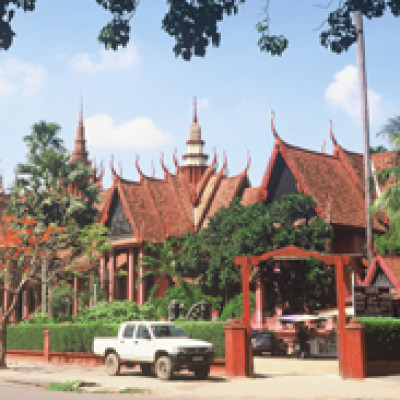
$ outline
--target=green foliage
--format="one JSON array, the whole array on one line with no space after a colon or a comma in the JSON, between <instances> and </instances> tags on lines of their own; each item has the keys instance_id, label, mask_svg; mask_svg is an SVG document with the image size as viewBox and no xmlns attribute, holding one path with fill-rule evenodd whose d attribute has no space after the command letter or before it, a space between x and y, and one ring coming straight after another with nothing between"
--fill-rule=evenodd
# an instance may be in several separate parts
<instances>
[{"instance_id":1,"label":"green foliage","mask_svg":"<svg viewBox=\"0 0 400 400\"><path fill-rule=\"evenodd\" d=\"M82 381L76 380L74 381L70 381L59 383L52 383L46 387L48 388L46 389L53 391L59 391L68 392L72 391L77 392L82 392L82 390L78 388L79 384Z\"/></svg>"},{"instance_id":2,"label":"green foliage","mask_svg":"<svg viewBox=\"0 0 400 400\"><path fill-rule=\"evenodd\" d=\"M119 324L112 324L111 321L107 323L83 324L62 324L49 326L50 334L50 343L51 351L68 352L83 352L90 353L92 352L93 338L100 336L116 336L119 328Z\"/></svg>"},{"instance_id":3,"label":"green foliage","mask_svg":"<svg viewBox=\"0 0 400 400\"><path fill-rule=\"evenodd\" d=\"M226 324L223 322L195 321L196 322L180 321L179 320L174 322L181 327L191 338L195 339L204 340L210 342L214 345L215 354L215 358L225 358L225 350L224 333L223 326Z\"/></svg>"},{"instance_id":4,"label":"green foliage","mask_svg":"<svg viewBox=\"0 0 400 400\"><path fill-rule=\"evenodd\" d=\"M44 342L43 331L47 325L39 324L12 324L7 327L7 349L18 350L33 350L42 351Z\"/></svg>"},{"instance_id":5,"label":"green foliage","mask_svg":"<svg viewBox=\"0 0 400 400\"><path fill-rule=\"evenodd\" d=\"M222 298L218 296L212 296L204 294L198 285L187 283L182 283L182 284L169 288L165 293L163 298L155 298L148 301L140 307L140 319L147 320L168 319L168 304L173 299L181 301L184 306L184 313L186 314L192 305L202 300L206 301L207 303L211 304L212 309L221 309L222 303Z\"/></svg>"},{"instance_id":6,"label":"green foliage","mask_svg":"<svg viewBox=\"0 0 400 400\"><path fill-rule=\"evenodd\" d=\"M189 60L194 56L204 56L209 45L218 47L222 39L217 26L226 15L238 14L239 6L247 0L216 0L212 1L196 0L166 0L168 9L162 21L162 27L171 36L175 38L175 43L173 50L176 56L180 56L185 60ZM320 34L321 44L337 54L349 49L356 40L357 36L352 17L355 10L360 10L363 15L369 19L381 17L387 9L397 18L400 14L400 0L340 0L328 2L328 6L337 5L336 9L329 13L327 20L328 28ZM99 42L103 43L106 49L117 50L120 46L125 47L130 39L130 22L136 11L140 0L96 0L96 2L112 15L112 19L102 28L98 36ZM35 10L36 0L5 0L0 3L0 49L8 50L12 44L15 34L11 27L11 23L15 15L16 10L21 9L26 12ZM269 31L269 0L266 0L265 15L256 27L260 35L258 42L260 49L273 55L281 55L288 45L288 39L282 35L272 35Z\"/></svg>"},{"instance_id":7,"label":"green foliage","mask_svg":"<svg viewBox=\"0 0 400 400\"><path fill-rule=\"evenodd\" d=\"M224 321L230 318L238 319L242 316L243 310L243 297L242 293L235 295L224 307L223 311L220 317L220 319ZM252 314L255 309L255 303L256 301L255 294L252 292L249 293L250 303L250 310Z\"/></svg>"},{"instance_id":8,"label":"green foliage","mask_svg":"<svg viewBox=\"0 0 400 400\"><path fill-rule=\"evenodd\" d=\"M92 353L93 337L116 337L119 327L119 323L87 323L85 324L22 324L10 325L8 329L7 346L10 349L43 351L43 331L48 328L50 332L50 343L51 351L58 352L81 352ZM224 358L224 336L223 327L224 323L220 322L211 322L203 321L193 322L177 321L177 324L190 336L195 339L210 341L215 347L216 358Z\"/></svg>"},{"instance_id":9,"label":"green foliage","mask_svg":"<svg viewBox=\"0 0 400 400\"><path fill-rule=\"evenodd\" d=\"M300 195L287 195L282 197L282 201L269 204L259 202L249 206L244 206L237 200L233 202L229 208L221 208L209 221L208 227L197 233L188 233L183 239L179 254L179 260L183 273L199 280L200 285L213 294L224 296L225 303L237 288L240 278L240 270L233 261L237 255L260 255L275 248L294 245L310 250L323 251L327 242L332 238L332 230L331 226L315 215L314 204L310 196ZM305 305L314 306L321 301L315 301L316 294L320 300L327 293L322 293L324 285L332 283L332 271L328 268L318 273L316 264L311 262L300 268L292 266L282 281L282 290L285 283L293 281L293 288L297 288L297 283L306 280L308 285L303 298L308 299ZM271 284L280 278L276 275L272 264L262 266L262 278ZM278 294L275 287L271 287L267 294L271 297L271 303L275 302ZM296 300L296 295L289 293L294 304Z\"/></svg>"},{"instance_id":10,"label":"green foliage","mask_svg":"<svg viewBox=\"0 0 400 400\"><path fill-rule=\"evenodd\" d=\"M400 361L400 348L399 344L400 340L400 319L396 318L370 317L360 317L356 319L365 326L367 359L370 361Z\"/></svg>"},{"instance_id":11,"label":"green foliage","mask_svg":"<svg viewBox=\"0 0 400 400\"><path fill-rule=\"evenodd\" d=\"M168 239L162 244L146 243L145 250L145 255L142 260L142 262L138 265L138 269L144 266L144 272L142 278L144 280L150 276L160 279L165 278L168 280L169 287L172 287L176 281L180 283L182 280L181 272L177 260L177 254L175 250L176 246L176 239ZM153 298L155 292L159 283L160 282L156 281L152 288L149 297Z\"/></svg>"},{"instance_id":12,"label":"green foliage","mask_svg":"<svg viewBox=\"0 0 400 400\"><path fill-rule=\"evenodd\" d=\"M375 201L371 208L371 212L376 214L384 226L386 225L388 229L383 235L376 235L374 240L378 251L383 254L400 255L400 166L396 165L393 167L387 168L378 172L377 177L379 183L389 186ZM400 116L392 118L386 123L377 135L385 136L388 140L391 148L395 150L400 150ZM389 220L388 225L379 213L381 211L385 212Z\"/></svg>"},{"instance_id":13,"label":"green foliage","mask_svg":"<svg viewBox=\"0 0 400 400\"><path fill-rule=\"evenodd\" d=\"M348 50L357 40L357 34L355 25L352 16L355 11L360 11L362 15L369 19L378 18L382 16L387 8L396 17L400 15L400 0L345 0L338 3L339 7L335 10L329 13L327 21L329 28L320 34L321 44L325 47L330 48L331 51L338 54Z\"/></svg>"},{"instance_id":14,"label":"green foliage","mask_svg":"<svg viewBox=\"0 0 400 400\"><path fill-rule=\"evenodd\" d=\"M71 285L61 279L57 284L51 291L51 298L49 299L49 303L52 310L53 317L55 322L58 322L72 320L71 312L74 296L74 291Z\"/></svg>"},{"instance_id":15,"label":"green foliage","mask_svg":"<svg viewBox=\"0 0 400 400\"><path fill-rule=\"evenodd\" d=\"M87 307L80 311L74 318L75 321L87 323L92 322L119 323L131 320L140 320L140 315L138 307L135 302L127 301L114 301L112 302L99 302L96 307L91 308Z\"/></svg>"},{"instance_id":16,"label":"green foliage","mask_svg":"<svg viewBox=\"0 0 400 400\"><path fill-rule=\"evenodd\" d=\"M165 298L154 298L147 301L141 306L139 310L140 314L140 319L145 320L157 320L164 319L164 320L168 318L168 300Z\"/></svg>"},{"instance_id":17,"label":"green foliage","mask_svg":"<svg viewBox=\"0 0 400 400\"><path fill-rule=\"evenodd\" d=\"M71 229L77 225L76 229L92 223L97 212L95 205L99 201L97 185L92 181L93 173L92 168L81 163L69 163L70 156L58 135L60 128L57 124L42 121L32 126L32 133L24 137L28 150L26 163L18 164L17 169L17 178L12 189L8 210L9 214L19 217L26 217L33 218L40 227L47 228L52 222ZM82 196L75 196L68 189L79 181L79 189Z\"/></svg>"}]
</instances>

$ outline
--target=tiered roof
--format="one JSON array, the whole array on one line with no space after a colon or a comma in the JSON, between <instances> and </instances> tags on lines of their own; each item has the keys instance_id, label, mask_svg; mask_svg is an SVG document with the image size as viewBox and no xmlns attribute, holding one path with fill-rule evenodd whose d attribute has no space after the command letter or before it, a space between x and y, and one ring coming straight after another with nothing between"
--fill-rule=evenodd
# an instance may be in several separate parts
<instances>
[{"instance_id":1,"label":"tiered roof","mask_svg":"<svg viewBox=\"0 0 400 400\"><path fill-rule=\"evenodd\" d=\"M163 179L149 178L138 168L140 176L140 181L130 181L123 178L113 170L114 178L113 186L108 194L101 221L107 225L113 211L112 207L113 199L117 196L122 202L126 217L130 224L135 240L139 242L145 241L162 243L167 237L179 237L189 230L198 230L206 226L210 218L223 206L228 207L236 197L241 197L249 184L247 173L247 169L237 176L231 177L225 176L223 170L217 172L213 161L200 181L195 185L188 181L185 173L178 167L176 173L172 174L163 167L166 172Z\"/></svg>"},{"instance_id":2,"label":"tiered roof","mask_svg":"<svg viewBox=\"0 0 400 400\"><path fill-rule=\"evenodd\" d=\"M262 182L259 194L259 200L269 201L273 195L272 176L277 174L278 160L282 169L282 161L294 178L297 192L311 195L316 203L316 211L318 215L333 224L365 228L365 218L364 211L365 205L363 155L346 150L338 144L331 129L331 137L334 147L332 155L312 151L291 145L282 140L277 133L272 120L271 127L275 139L273 152ZM372 162L375 166L375 160L383 156L373 155ZM380 225L374 222L374 229L381 229Z\"/></svg>"}]
</instances>

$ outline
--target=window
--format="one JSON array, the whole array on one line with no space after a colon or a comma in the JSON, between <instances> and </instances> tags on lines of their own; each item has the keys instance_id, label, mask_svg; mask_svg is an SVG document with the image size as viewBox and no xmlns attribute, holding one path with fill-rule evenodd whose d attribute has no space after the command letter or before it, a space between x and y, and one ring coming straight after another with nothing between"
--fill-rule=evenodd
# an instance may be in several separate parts
<instances>
[{"instance_id":1,"label":"window","mask_svg":"<svg viewBox=\"0 0 400 400\"><path fill-rule=\"evenodd\" d=\"M151 337L149 331L146 326L142 325L139 325L137 330L136 337L138 339L150 339Z\"/></svg>"},{"instance_id":2,"label":"window","mask_svg":"<svg viewBox=\"0 0 400 400\"><path fill-rule=\"evenodd\" d=\"M135 325L127 325L124 330L123 334L123 338L133 338L133 336Z\"/></svg>"}]
</instances>

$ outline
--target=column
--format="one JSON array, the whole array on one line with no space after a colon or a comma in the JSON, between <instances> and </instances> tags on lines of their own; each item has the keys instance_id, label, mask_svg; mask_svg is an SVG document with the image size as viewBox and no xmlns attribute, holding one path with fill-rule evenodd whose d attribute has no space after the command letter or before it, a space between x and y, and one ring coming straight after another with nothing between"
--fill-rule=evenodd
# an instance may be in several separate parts
<instances>
[{"instance_id":1,"label":"column","mask_svg":"<svg viewBox=\"0 0 400 400\"><path fill-rule=\"evenodd\" d=\"M139 277L138 275L139 283L139 297L138 302L139 306L143 305L145 301L145 283L143 279L144 269L143 265L142 264L143 254L143 250L142 246L139 250L139 261L138 259L139 267Z\"/></svg>"},{"instance_id":2,"label":"column","mask_svg":"<svg viewBox=\"0 0 400 400\"><path fill-rule=\"evenodd\" d=\"M127 287L128 294L127 292L127 297L129 301L134 301L135 297L134 289L135 285L135 280L134 273L135 275L134 260L134 249L135 248L131 247L128 250L128 273L127 280L128 278Z\"/></svg>"},{"instance_id":3,"label":"column","mask_svg":"<svg viewBox=\"0 0 400 400\"><path fill-rule=\"evenodd\" d=\"M105 290L105 273L106 257L104 253L101 257L100 262L100 286L103 291Z\"/></svg>"},{"instance_id":4,"label":"column","mask_svg":"<svg viewBox=\"0 0 400 400\"><path fill-rule=\"evenodd\" d=\"M262 326L264 322L264 313L263 315L264 305L265 299L264 284L261 280L261 278L258 278L256 282L256 324L260 326Z\"/></svg>"},{"instance_id":5,"label":"column","mask_svg":"<svg viewBox=\"0 0 400 400\"><path fill-rule=\"evenodd\" d=\"M115 280L115 255L114 251L111 251L109 258L109 301L114 301Z\"/></svg>"}]
</instances>

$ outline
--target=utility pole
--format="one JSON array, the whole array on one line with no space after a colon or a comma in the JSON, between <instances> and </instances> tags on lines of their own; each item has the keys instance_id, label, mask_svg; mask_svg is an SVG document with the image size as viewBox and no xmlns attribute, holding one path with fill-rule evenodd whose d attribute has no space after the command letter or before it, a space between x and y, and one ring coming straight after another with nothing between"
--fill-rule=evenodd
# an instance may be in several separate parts
<instances>
[{"instance_id":1,"label":"utility pole","mask_svg":"<svg viewBox=\"0 0 400 400\"><path fill-rule=\"evenodd\" d=\"M370 188L371 176L369 140L369 120L368 109L367 86L366 78L365 57L363 23L361 11L358 10L354 12L357 35L357 60L360 88L361 112L363 131L364 166L365 194L365 214L367 250L367 258L369 262L372 260L372 220L370 212L371 204L371 192Z\"/></svg>"}]
</instances>

